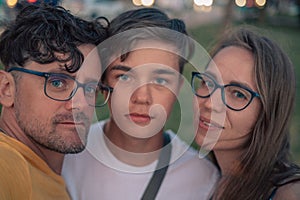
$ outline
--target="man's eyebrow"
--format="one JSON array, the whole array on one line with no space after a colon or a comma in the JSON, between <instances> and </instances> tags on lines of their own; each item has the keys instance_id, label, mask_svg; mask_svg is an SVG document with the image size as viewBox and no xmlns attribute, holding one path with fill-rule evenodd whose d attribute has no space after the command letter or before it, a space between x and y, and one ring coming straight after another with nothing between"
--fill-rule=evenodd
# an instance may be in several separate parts
<instances>
[{"instance_id":1,"label":"man's eyebrow","mask_svg":"<svg viewBox=\"0 0 300 200\"><path fill-rule=\"evenodd\" d=\"M116 65L112 67L111 66L110 71L115 70L119 70L127 72L131 70L132 68L129 67L124 65Z\"/></svg>"},{"instance_id":2,"label":"man's eyebrow","mask_svg":"<svg viewBox=\"0 0 300 200\"><path fill-rule=\"evenodd\" d=\"M72 73L68 72L65 68L59 67L61 68L55 68L51 69L46 73L55 74L59 74L66 75L75 79L76 79L77 74L76 73Z\"/></svg>"},{"instance_id":3,"label":"man's eyebrow","mask_svg":"<svg viewBox=\"0 0 300 200\"><path fill-rule=\"evenodd\" d=\"M176 70L162 69L157 69L153 71L153 74L164 74L177 75L175 74L180 73L175 71Z\"/></svg>"}]
</instances>

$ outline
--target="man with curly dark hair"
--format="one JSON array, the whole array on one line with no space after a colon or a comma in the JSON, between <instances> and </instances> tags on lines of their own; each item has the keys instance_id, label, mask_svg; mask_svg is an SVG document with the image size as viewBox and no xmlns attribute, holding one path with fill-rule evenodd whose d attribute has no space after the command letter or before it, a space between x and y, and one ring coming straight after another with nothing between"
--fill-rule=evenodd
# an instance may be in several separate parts
<instances>
[{"instance_id":1,"label":"man with curly dark hair","mask_svg":"<svg viewBox=\"0 0 300 200\"><path fill-rule=\"evenodd\" d=\"M0 73L0 101L2 108L0 126L0 199L69 199L63 179L60 175L64 154L81 152L85 147L87 135L95 110L95 106L102 106L107 102L101 97L102 91L108 88L99 82L101 75L101 62L96 46L107 38L106 28L97 20L89 22L74 16L63 8L47 5L25 5L19 13L14 21L7 25L0 37L0 58L4 68Z\"/></svg>"}]
</instances>

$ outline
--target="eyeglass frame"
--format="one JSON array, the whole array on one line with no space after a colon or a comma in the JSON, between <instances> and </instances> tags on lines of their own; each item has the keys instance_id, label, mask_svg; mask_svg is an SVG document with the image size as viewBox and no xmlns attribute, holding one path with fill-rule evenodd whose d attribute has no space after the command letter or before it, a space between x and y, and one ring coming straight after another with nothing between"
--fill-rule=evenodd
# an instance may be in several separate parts
<instances>
[{"instance_id":1,"label":"eyeglass frame","mask_svg":"<svg viewBox=\"0 0 300 200\"><path fill-rule=\"evenodd\" d=\"M27 69L19 67L12 67L8 69L7 72L16 71L22 72L38 76L43 77L45 78L44 87L44 94L49 98L56 101L68 101L73 98L79 88L83 88L84 94L85 92L85 86L89 83L83 84L85 83L81 83L74 78L66 74L61 73L43 72ZM46 91L47 84L47 80L53 75L56 75L62 77L66 77L74 81L75 82L77 87L73 89L71 93L68 98L61 100L63 99L57 99L50 96L48 94ZM89 104L89 105L95 107L101 107L105 105L107 103L111 93L113 92L113 88L109 86L105 85L100 82L98 84L99 88L108 92L107 96L103 104L99 105L100 106L92 105Z\"/></svg>"},{"instance_id":2,"label":"eyeglass frame","mask_svg":"<svg viewBox=\"0 0 300 200\"><path fill-rule=\"evenodd\" d=\"M205 73L196 72L192 72L191 84L193 93L198 97L202 98L206 98L210 97L219 87L221 90L221 96L223 104L230 109L235 111L239 111L243 110L249 106L252 101L255 97L260 98L260 95L256 92L242 85L233 83L231 84L220 85L214 78ZM229 86L232 86L239 87L246 90L247 91L251 94L251 98L247 104L243 107L239 109L236 109L230 106L226 103L225 96L225 91L224 89ZM213 81L214 85L215 85L213 90L207 95L205 96L201 96L196 93L194 86L194 80L198 75L203 76L203 75L208 77Z\"/></svg>"}]
</instances>

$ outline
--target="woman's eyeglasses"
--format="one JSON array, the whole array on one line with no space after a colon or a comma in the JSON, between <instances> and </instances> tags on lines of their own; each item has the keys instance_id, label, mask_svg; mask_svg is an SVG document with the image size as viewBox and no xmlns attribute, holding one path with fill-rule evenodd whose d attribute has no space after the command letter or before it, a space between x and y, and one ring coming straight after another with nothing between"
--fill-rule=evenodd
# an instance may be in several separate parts
<instances>
[{"instance_id":1,"label":"woman's eyeglasses","mask_svg":"<svg viewBox=\"0 0 300 200\"><path fill-rule=\"evenodd\" d=\"M221 97L224 104L229 108L236 111L240 111L246 108L252 101L255 97L256 97L260 98L259 94L246 87L242 85L236 84L232 84L222 85L218 84L216 80L207 74L203 73L196 72L192 72L192 78L191 83L194 94L199 97L203 98L207 98L210 97L219 87L221 90Z\"/></svg>"}]
</instances>

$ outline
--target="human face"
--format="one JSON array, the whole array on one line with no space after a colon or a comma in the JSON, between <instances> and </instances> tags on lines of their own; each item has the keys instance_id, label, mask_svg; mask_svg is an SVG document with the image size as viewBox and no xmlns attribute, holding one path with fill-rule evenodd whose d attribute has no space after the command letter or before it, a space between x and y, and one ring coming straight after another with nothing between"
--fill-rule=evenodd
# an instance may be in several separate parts
<instances>
[{"instance_id":1,"label":"human face","mask_svg":"<svg viewBox=\"0 0 300 200\"><path fill-rule=\"evenodd\" d=\"M83 88L79 88L71 100L65 101L58 101L51 99L44 94L44 86L45 78L26 73L16 72L12 73L18 73L19 79L17 79L15 100L14 105L16 120L22 131L35 143L45 148L61 153L76 153L82 151L86 143L86 139L90 124L94 115L94 107L90 106L85 98ZM84 54L85 60L80 69L75 73L68 73L62 65L56 62L48 64L39 64L35 62L28 63L24 68L37 71L60 73L66 74L72 77L81 83L98 82L101 74L101 67L99 57L95 46L91 45L83 45L78 48Z\"/></svg>"},{"instance_id":2,"label":"human face","mask_svg":"<svg viewBox=\"0 0 300 200\"><path fill-rule=\"evenodd\" d=\"M214 92L210 98L196 98L196 106L198 106L200 112L196 114L195 121L197 132L195 141L201 146L208 149L221 150L240 149L244 148L245 144L249 138L254 125L257 119L261 105L258 98L254 98L250 104L244 110L238 111L227 108L222 101L220 88ZM206 73L210 75L222 85L236 83L246 87L253 91L257 91L257 87L254 78L254 59L251 52L243 48L233 46L222 49L213 59L214 62L209 63Z\"/></svg>"},{"instance_id":3,"label":"human face","mask_svg":"<svg viewBox=\"0 0 300 200\"><path fill-rule=\"evenodd\" d=\"M111 98L108 103L111 113L112 119L121 131L138 138L148 138L158 133L163 129L165 122L170 114L181 84L181 76L179 72L179 60L178 56L170 52L164 50L153 48L149 48L145 49L140 49L130 52L127 58L122 62L119 58L116 60L108 67L106 75L106 84L114 88Z\"/></svg>"}]
</instances>

